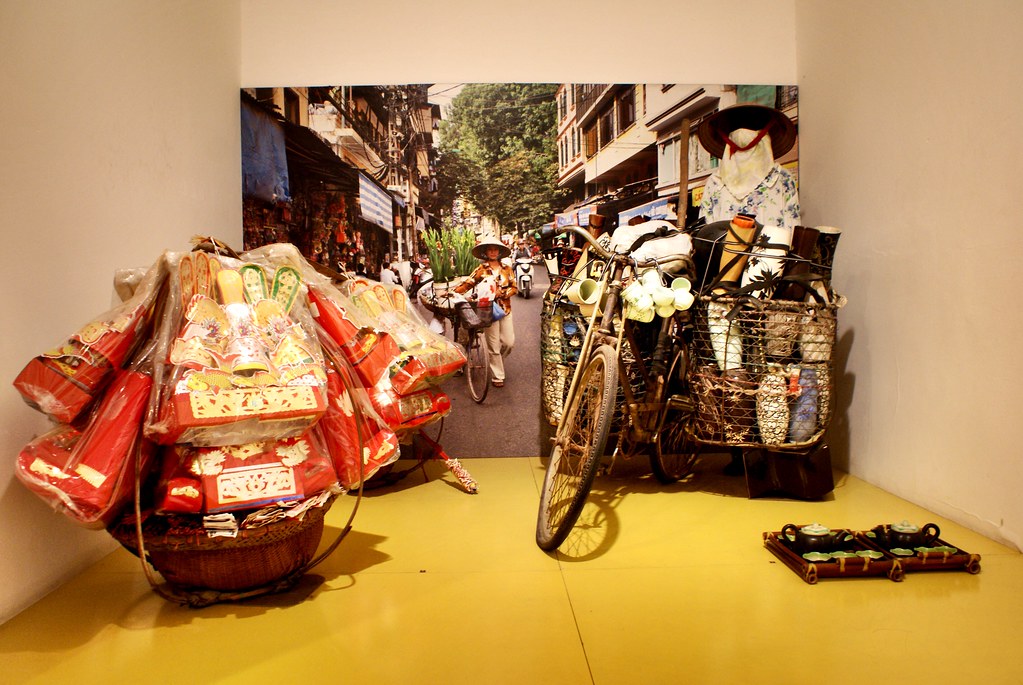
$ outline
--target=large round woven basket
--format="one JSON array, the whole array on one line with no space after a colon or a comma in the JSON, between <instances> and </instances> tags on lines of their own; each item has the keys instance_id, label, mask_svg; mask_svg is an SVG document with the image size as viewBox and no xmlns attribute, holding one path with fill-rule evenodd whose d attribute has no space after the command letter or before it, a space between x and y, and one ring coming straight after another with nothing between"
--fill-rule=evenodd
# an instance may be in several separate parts
<instances>
[{"instance_id":1,"label":"large round woven basket","mask_svg":"<svg viewBox=\"0 0 1023 685\"><path fill-rule=\"evenodd\" d=\"M185 590L211 590L219 592L240 592L297 581L302 571L315 555L324 530L324 517L333 500L328 500L323 506L310 508L301 519L289 518L257 528L239 530L236 537L210 537L203 531L200 516L149 516L144 520L142 528L144 548L150 562L169 584ZM130 551L138 555L138 536L133 516L127 515L110 529L111 535Z\"/></svg>"}]
</instances>

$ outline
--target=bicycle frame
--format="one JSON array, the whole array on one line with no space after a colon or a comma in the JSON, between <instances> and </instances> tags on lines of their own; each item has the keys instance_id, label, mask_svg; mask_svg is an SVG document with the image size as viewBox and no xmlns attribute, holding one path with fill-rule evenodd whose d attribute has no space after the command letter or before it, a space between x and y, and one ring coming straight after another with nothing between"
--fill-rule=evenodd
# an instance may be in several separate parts
<instances>
[{"instance_id":1,"label":"bicycle frame","mask_svg":"<svg viewBox=\"0 0 1023 685\"><path fill-rule=\"evenodd\" d=\"M588 321L587 330L564 404L569 405L578 389L578 384L585 362L596 347L605 344L611 346L616 353L620 379L626 375L621 356L621 341L630 329L620 305L624 277L630 266L634 269L656 267L661 263L678 260L678 255L638 263L627 253L614 253L606 250L586 231L577 225L562 228L583 238L605 266L598 279L598 292L602 294ZM656 418L663 403L661 396L664 386L664 356L672 322L672 318L663 318L656 346L651 357L651 368L649 373L641 359L637 357L649 392L653 391L655 401L639 404L629 383L620 383L629 415L629 427L637 442L652 443L657 433ZM564 445L565 423L560 420L555 439L556 444Z\"/></svg>"}]
</instances>

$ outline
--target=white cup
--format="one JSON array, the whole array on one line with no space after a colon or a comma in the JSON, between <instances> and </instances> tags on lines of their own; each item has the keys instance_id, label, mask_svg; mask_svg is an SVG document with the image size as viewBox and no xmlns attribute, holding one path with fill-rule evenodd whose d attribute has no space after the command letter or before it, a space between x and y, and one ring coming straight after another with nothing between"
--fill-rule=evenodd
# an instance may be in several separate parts
<instances>
[{"instance_id":1,"label":"white cup","mask_svg":"<svg viewBox=\"0 0 1023 685\"><path fill-rule=\"evenodd\" d=\"M672 289L664 286L657 286L651 290L651 294L654 304L658 307L674 306L675 293Z\"/></svg>"},{"instance_id":2,"label":"white cup","mask_svg":"<svg viewBox=\"0 0 1023 685\"><path fill-rule=\"evenodd\" d=\"M649 288L657 287L662 285L662 281L661 276L656 269L647 269L640 273L640 280Z\"/></svg>"}]
</instances>

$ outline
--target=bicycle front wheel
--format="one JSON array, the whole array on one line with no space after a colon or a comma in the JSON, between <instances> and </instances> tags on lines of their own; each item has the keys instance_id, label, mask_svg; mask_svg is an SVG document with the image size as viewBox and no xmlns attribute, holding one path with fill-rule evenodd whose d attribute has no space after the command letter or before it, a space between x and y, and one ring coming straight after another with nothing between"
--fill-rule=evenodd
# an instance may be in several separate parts
<instances>
[{"instance_id":1,"label":"bicycle front wheel","mask_svg":"<svg viewBox=\"0 0 1023 685\"><path fill-rule=\"evenodd\" d=\"M482 403L486 397L489 389L490 375L489 361L482 328L468 331L469 336L466 348L466 355L467 359L465 373L470 395L476 403Z\"/></svg>"},{"instance_id":2,"label":"bicycle front wheel","mask_svg":"<svg viewBox=\"0 0 1023 685\"><path fill-rule=\"evenodd\" d=\"M536 529L536 542L540 548L547 551L554 550L564 542L578 518L592 486L599 461L604 452L613 413L618 381L617 357L614 349L606 344L596 349L583 371L577 388L562 416L558 434L546 471L542 489Z\"/></svg>"}]
</instances>

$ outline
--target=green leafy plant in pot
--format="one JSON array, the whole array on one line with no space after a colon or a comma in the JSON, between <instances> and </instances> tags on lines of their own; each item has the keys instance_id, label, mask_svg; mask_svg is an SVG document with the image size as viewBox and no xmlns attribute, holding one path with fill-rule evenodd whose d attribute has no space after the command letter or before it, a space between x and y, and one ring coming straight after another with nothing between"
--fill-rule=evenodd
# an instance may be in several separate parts
<instances>
[{"instance_id":1,"label":"green leafy plant in pot","mask_svg":"<svg viewBox=\"0 0 1023 685\"><path fill-rule=\"evenodd\" d=\"M435 289L439 285L445 285L450 282L455 275L453 259L453 254L450 243L450 231L443 227L436 229L427 229L423 234L430 260L430 267Z\"/></svg>"},{"instance_id":2,"label":"green leafy plant in pot","mask_svg":"<svg viewBox=\"0 0 1023 685\"><path fill-rule=\"evenodd\" d=\"M456 277L470 276L479 264L479 260L473 255L472 251L476 244L476 233L472 230L465 227L451 231L454 254L454 269Z\"/></svg>"}]
</instances>

